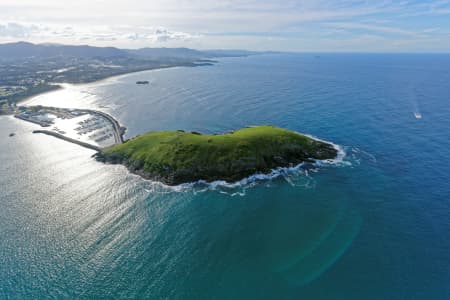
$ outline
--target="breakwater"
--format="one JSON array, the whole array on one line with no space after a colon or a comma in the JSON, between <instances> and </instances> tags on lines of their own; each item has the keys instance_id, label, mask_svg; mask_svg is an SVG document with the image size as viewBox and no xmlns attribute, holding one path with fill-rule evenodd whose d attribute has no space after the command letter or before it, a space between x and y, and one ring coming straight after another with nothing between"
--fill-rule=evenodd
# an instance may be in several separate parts
<instances>
[{"instance_id":1,"label":"breakwater","mask_svg":"<svg viewBox=\"0 0 450 300\"><path fill-rule=\"evenodd\" d=\"M120 144L124 142L123 136L125 132L126 128L122 126L111 116L100 111L85 109L67 109L61 108L40 106L35 110L27 110L15 115L16 118L39 125L43 127L49 127L55 124L55 121L47 116L47 114L54 114L56 118L69 119L87 114L99 119L97 120L103 119L107 121L112 128L112 135L114 138L114 144ZM36 130L32 133L41 133L53 136L61 139L99 152L102 147L90 143L87 141L82 141L67 136L64 132L60 132L60 130L54 128L51 130ZM109 145L104 145L103 147L111 146Z\"/></svg>"},{"instance_id":2,"label":"breakwater","mask_svg":"<svg viewBox=\"0 0 450 300\"><path fill-rule=\"evenodd\" d=\"M33 133L36 134L38 133L45 134L56 137L63 140L73 143L92 150L99 151L101 150L101 148L88 143L73 139L58 133L52 131L44 130L34 130Z\"/></svg>"},{"instance_id":3,"label":"breakwater","mask_svg":"<svg viewBox=\"0 0 450 300\"><path fill-rule=\"evenodd\" d=\"M90 110L82 109L78 111L84 112L90 114L96 114L101 116L109 121L112 125L114 129L114 135L116 143L116 144L120 144L124 142L123 136L125 132L125 128L120 126L119 122L116 120L111 116L110 115L100 111L94 110Z\"/></svg>"}]
</instances>

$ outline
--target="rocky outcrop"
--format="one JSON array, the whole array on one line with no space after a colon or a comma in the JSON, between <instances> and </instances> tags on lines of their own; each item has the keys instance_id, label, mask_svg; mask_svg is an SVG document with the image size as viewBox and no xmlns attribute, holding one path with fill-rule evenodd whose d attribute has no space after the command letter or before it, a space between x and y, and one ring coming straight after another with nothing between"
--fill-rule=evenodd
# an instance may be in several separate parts
<instances>
[{"instance_id":1,"label":"rocky outcrop","mask_svg":"<svg viewBox=\"0 0 450 300\"><path fill-rule=\"evenodd\" d=\"M197 145L192 142L173 142L179 135L181 140L186 135L198 136L198 133L187 133L174 131L168 155L173 155L173 160L165 160L164 154L159 159L160 152L149 157L145 153L139 152L140 139L145 139L145 135L122 145L118 148L107 149L95 155L97 160L106 163L125 165L130 171L147 179L163 182L168 185L177 185L183 183L204 180L210 182L218 180L223 180L229 182L234 182L258 173L269 173L277 167L288 167L295 166L303 162L336 158L338 153L333 145L319 141L297 134L300 142L292 139L292 132L287 131L290 135L288 140L280 136L278 132L269 131L269 138L264 133L260 139L252 137L246 144L241 141L246 138L240 138L233 147L219 145L215 147L208 145L218 143L213 136L199 136L207 139L200 140ZM160 151L166 151L167 147L164 140ZM153 134L154 140L161 137ZM229 133L230 139L236 133ZM187 151L191 155L184 155ZM266 143L272 141L271 145ZM186 162L180 160L190 160Z\"/></svg>"}]
</instances>

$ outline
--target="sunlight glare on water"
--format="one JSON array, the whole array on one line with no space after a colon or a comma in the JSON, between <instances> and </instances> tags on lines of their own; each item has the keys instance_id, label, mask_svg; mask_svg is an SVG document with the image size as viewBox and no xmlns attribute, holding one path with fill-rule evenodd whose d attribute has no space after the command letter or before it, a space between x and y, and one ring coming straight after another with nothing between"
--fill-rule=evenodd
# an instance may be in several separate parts
<instances>
[{"instance_id":1,"label":"sunlight glare on water","mask_svg":"<svg viewBox=\"0 0 450 300\"><path fill-rule=\"evenodd\" d=\"M312 165L293 172L282 171L272 178L249 180L236 185L201 183L172 187L145 180L131 174L122 166L103 165L92 158L94 152L51 137L30 133L38 126L7 117L0 117L0 161L0 205L0 298L38 299L43 298L262 299L448 299L450 295L450 244L446 237L450 229L448 172L450 168L448 143L450 80L450 55L322 55L320 60L311 55L286 55L223 59L214 67L179 68L130 74L94 84L73 86L33 98L28 104L99 109L111 114L127 127L127 138L152 130L181 129L210 133L224 132L249 125L270 124L309 134L341 145L347 155L341 163ZM417 102L422 119L414 115L414 98ZM150 85L136 86L136 80L150 80Z\"/></svg>"}]
</instances>

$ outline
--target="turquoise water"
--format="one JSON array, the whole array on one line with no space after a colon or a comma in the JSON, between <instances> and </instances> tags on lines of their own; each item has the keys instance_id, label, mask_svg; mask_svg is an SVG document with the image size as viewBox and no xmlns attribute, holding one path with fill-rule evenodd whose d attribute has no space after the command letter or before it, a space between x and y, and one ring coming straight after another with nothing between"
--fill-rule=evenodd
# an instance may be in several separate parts
<instances>
[{"instance_id":1,"label":"turquoise water","mask_svg":"<svg viewBox=\"0 0 450 300\"><path fill-rule=\"evenodd\" d=\"M30 102L73 107L100 108L118 118L128 129L128 137L151 130L184 129L211 133L225 131L252 124L273 124L313 135L340 144L347 154L338 164L311 167L275 178L237 186L201 185L171 188L128 174L124 167L99 164L90 157L94 152L50 137L30 134L34 126L9 117L0 117L0 160L0 298L23 299L50 298L261 299L450 299L450 187L449 180L450 78L450 55L320 55L306 55L273 55L221 60L215 67L179 68L133 74L90 85L70 86L65 90L41 96ZM150 80L150 85L136 86L135 80ZM7 138L9 132L17 132L15 137Z\"/></svg>"}]
</instances>

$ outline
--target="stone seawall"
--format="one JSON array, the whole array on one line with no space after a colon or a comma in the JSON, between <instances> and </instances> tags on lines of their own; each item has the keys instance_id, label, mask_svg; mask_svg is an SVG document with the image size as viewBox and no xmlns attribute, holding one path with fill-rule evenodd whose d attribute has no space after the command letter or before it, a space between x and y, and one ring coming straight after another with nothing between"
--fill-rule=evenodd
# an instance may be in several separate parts
<instances>
[{"instance_id":1,"label":"stone seawall","mask_svg":"<svg viewBox=\"0 0 450 300\"><path fill-rule=\"evenodd\" d=\"M101 150L101 148L87 143L70 138L60 134L52 131L42 130L34 130L33 133L38 133L45 134L56 137L63 140L73 143L92 150L99 151Z\"/></svg>"}]
</instances>

